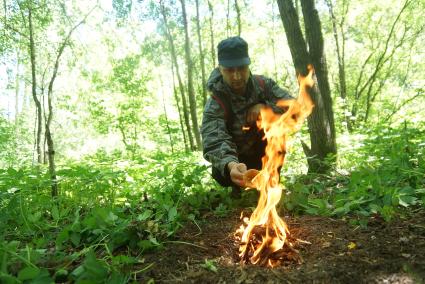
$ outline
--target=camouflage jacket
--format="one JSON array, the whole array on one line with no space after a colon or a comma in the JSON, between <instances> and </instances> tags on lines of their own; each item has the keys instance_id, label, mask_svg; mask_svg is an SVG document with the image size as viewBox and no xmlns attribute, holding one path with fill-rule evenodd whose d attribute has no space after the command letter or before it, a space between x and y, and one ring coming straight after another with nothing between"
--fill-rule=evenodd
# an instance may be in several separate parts
<instances>
[{"instance_id":1,"label":"camouflage jacket","mask_svg":"<svg viewBox=\"0 0 425 284\"><path fill-rule=\"evenodd\" d=\"M238 155L243 154L248 156L251 152L251 148L255 142L255 139L261 139L258 135L258 131L243 131L243 126L245 126L248 109L252 106L259 103L263 103L274 108L277 101L281 99L293 99L288 92L280 88L272 79L262 76L261 79L265 81L262 87L256 77L251 74L250 75L245 96L241 96L233 93L228 85L224 83L223 79L217 67L211 74L207 83L207 89L214 94L220 93L230 96L230 100L231 110L227 111L232 113L226 117L224 108L214 99L210 96L207 101L204 109L201 130L204 157L207 161L211 162L213 167L217 168L224 177L228 168L226 166L230 161L238 162ZM250 128L256 128L255 125ZM232 116L230 120L228 116Z\"/></svg>"}]
</instances>

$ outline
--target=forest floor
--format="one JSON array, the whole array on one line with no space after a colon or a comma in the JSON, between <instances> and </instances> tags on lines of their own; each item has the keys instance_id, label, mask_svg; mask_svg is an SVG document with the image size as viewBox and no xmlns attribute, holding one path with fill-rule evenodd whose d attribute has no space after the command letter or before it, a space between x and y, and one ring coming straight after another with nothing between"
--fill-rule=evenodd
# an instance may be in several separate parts
<instances>
[{"instance_id":1,"label":"forest floor","mask_svg":"<svg viewBox=\"0 0 425 284\"><path fill-rule=\"evenodd\" d=\"M418 209L388 223L379 217L371 217L366 228L349 225L349 219L337 219L315 216L284 216L292 236L312 244L297 245L302 261L289 263L275 268L269 268L248 264L240 264L238 256L238 245L233 233L239 228L242 222L240 218L241 212L250 213L245 209L231 211L226 217L218 217L206 212L199 229L195 224L187 224L179 233L175 242L169 243L161 250L146 256L145 263L154 263L141 281L152 279L157 283L425 283L425 211Z\"/></svg>"}]
</instances>

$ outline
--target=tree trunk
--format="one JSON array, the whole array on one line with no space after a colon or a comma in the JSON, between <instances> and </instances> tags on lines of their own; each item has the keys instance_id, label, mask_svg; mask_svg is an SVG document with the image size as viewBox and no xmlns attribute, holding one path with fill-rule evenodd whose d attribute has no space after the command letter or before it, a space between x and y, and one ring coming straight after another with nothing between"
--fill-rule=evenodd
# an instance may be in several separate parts
<instances>
[{"instance_id":1,"label":"tree trunk","mask_svg":"<svg viewBox=\"0 0 425 284\"><path fill-rule=\"evenodd\" d=\"M53 139L51 129L51 124L53 117L53 107L52 103L53 93L53 85L57 76L59 65L60 59L63 53L66 46L67 46L72 34L78 26L80 26L86 20L89 15L94 9L94 8L85 16L86 17L73 27L71 29L63 41L59 46L55 62L54 63L52 75L49 82L47 94L48 108L48 114L47 119L45 125L45 135L47 142L48 150L47 150L49 165L49 172L51 179L51 193L52 197L56 197L58 194L58 183L56 174L55 155L55 151Z\"/></svg>"},{"instance_id":2,"label":"tree trunk","mask_svg":"<svg viewBox=\"0 0 425 284\"><path fill-rule=\"evenodd\" d=\"M182 14L184 26L185 34L185 53L187 69L188 83L188 92L191 120L196 143L196 147L195 150L202 148L201 142L201 138L198 124L197 115L196 102L194 90L193 85L193 77L192 73L193 69L191 55L189 34L188 27L187 17L185 4L185 0L180 0L182 8Z\"/></svg>"},{"instance_id":3,"label":"tree trunk","mask_svg":"<svg viewBox=\"0 0 425 284\"><path fill-rule=\"evenodd\" d=\"M329 10L331 17L334 38L335 40L337 56L338 61L339 85L339 90L340 96L343 102L344 117L347 128L347 130L351 133L353 129L351 119L351 113L349 109L349 104L347 94L346 80L345 67L345 41L343 27L345 17L348 10L348 6L342 17L341 21L339 25L341 32L341 45L339 40L337 22L333 9L332 0L326 0ZM347 5L345 0L344 0L343 5L344 9L346 4Z\"/></svg>"},{"instance_id":4,"label":"tree trunk","mask_svg":"<svg viewBox=\"0 0 425 284\"><path fill-rule=\"evenodd\" d=\"M208 5L210 13L209 27L210 31L211 52L212 64L212 68L213 70L216 66L216 55L214 39L214 35L213 24L214 14L213 7L209 0L208 1Z\"/></svg>"},{"instance_id":5,"label":"tree trunk","mask_svg":"<svg viewBox=\"0 0 425 284\"><path fill-rule=\"evenodd\" d=\"M37 160L38 164L42 164L41 146L41 142L42 120L42 111L41 104L37 96L37 91L36 68L35 46L34 39L34 33L32 21L32 11L30 7L28 11L29 32L30 36L29 37L29 47L31 67L32 85L32 94L34 102L36 107L37 123L36 139L35 144L36 144Z\"/></svg>"},{"instance_id":6,"label":"tree trunk","mask_svg":"<svg viewBox=\"0 0 425 284\"><path fill-rule=\"evenodd\" d=\"M237 20L238 32L238 36L242 35L241 34L241 14L240 9L238 4L238 0L234 0L234 4L237 15Z\"/></svg>"},{"instance_id":7,"label":"tree trunk","mask_svg":"<svg viewBox=\"0 0 425 284\"><path fill-rule=\"evenodd\" d=\"M173 141L169 124L167 112L166 107L164 91L164 87L163 82L161 77L159 77L161 86L161 90L163 109L165 118L167 133L169 137L171 152L173 155L174 151Z\"/></svg>"},{"instance_id":8,"label":"tree trunk","mask_svg":"<svg viewBox=\"0 0 425 284\"><path fill-rule=\"evenodd\" d=\"M227 0L227 4L226 21L226 33L227 37L229 37L231 33L230 18L230 0Z\"/></svg>"},{"instance_id":9,"label":"tree trunk","mask_svg":"<svg viewBox=\"0 0 425 284\"><path fill-rule=\"evenodd\" d=\"M171 55L172 57L172 61L176 69L176 73L179 85L179 89L183 106L183 111L182 109L187 132L191 151L195 149L190 122L189 113L185 96L184 88L179 69L176 52L173 39L170 32L168 24L167 17L164 5L162 1L160 1L160 8L163 19L166 32L166 36L169 42Z\"/></svg>"},{"instance_id":10,"label":"tree trunk","mask_svg":"<svg viewBox=\"0 0 425 284\"><path fill-rule=\"evenodd\" d=\"M17 61L16 72L15 91L15 133L17 133L18 126L19 110L19 100L20 82L20 56L19 47L17 50L17 58L16 56Z\"/></svg>"},{"instance_id":11,"label":"tree trunk","mask_svg":"<svg viewBox=\"0 0 425 284\"><path fill-rule=\"evenodd\" d=\"M204 54L202 45L201 30L200 24L199 9L199 0L195 0L196 6L196 19L197 29L198 45L199 49L200 61L202 85L202 89L203 105L205 105L207 99L206 84L205 66L204 61Z\"/></svg>"},{"instance_id":12,"label":"tree trunk","mask_svg":"<svg viewBox=\"0 0 425 284\"><path fill-rule=\"evenodd\" d=\"M175 99L178 112L179 116L179 120L181 129L183 136L184 144L186 153L187 152L189 152L189 147L187 142L186 133L184 126L183 120L181 112L182 112L178 98L177 91L176 83L175 82L174 67L173 60L171 60L172 79L173 83L173 89L174 99Z\"/></svg>"},{"instance_id":13,"label":"tree trunk","mask_svg":"<svg viewBox=\"0 0 425 284\"><path fill-rule=\"evenodd\" d=\"M276 59L275 44L275 29L276 31L275 24L275 5L273 1L272 3L272 29L271 43L272 50L273 60L274 67L273 76L278 83L279 83L279 79L278 79Z\"/></svg>"},{"instance_id":14,"label":"tree trunk","mask_svg":"<svg viewBox=\"0 0 425 284\"><path fill-rule=\"evenodd\" d=\"M297 13L291 0L278 0L278 4L283 24L297 74L306 75L308 64L312 64L315 69L315 84L310 93L315 106L311 115L308 119L311 149L305 145L304 149L308 158L309 168L309 172L318 173L322 173L328 170L330 165L325 162L328 155L335 159L336 151L335 129L333 116L332 103L327 75L326 63L323 51L323 38L320 27L320 21L312 0L302 0L302 7L307 39L310 53L307 50L307 45L302 34Z\"/></svg>"}]
</instances>

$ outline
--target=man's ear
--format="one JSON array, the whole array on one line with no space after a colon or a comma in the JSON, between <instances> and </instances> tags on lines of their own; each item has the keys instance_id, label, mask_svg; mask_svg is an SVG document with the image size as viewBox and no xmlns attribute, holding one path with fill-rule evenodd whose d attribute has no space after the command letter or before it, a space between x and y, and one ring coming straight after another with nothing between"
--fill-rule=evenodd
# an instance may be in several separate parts
<instances>
[{"instance_id":1,"label":"man's ear","mask_svg":"<svg viewBox=\"0 0 425 284\"><path fill-rule=\"evenodd\" d=\"M218 67L219 70L221 75L223 75L222 67L220 64Z\"/></svg>"}]
</instances>

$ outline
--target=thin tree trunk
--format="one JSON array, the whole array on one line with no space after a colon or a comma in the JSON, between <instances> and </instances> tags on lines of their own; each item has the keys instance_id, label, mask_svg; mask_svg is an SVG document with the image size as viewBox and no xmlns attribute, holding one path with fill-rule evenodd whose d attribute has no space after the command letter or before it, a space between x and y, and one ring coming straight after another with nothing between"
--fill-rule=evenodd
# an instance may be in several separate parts
<instances>
[{"instance_id":1,"label":"thin tree trunk","mask_svg":"<svg viewBox=\"0 0 425 284\"><path fill-rule=\"evenodd\" d=\"M241 15L240 8L238 4L238 0L234 0L234 4L237 15L237 20L238 32L238 36L242 35L241 34L242 29L241 20Z\"/></svg>"},{"instance_id":2,"label":"thin tree trunk","mask_svg":"<svg viewBox=\"0 0 425 284\"><path fill-rule=\"evenodd\" d=\"M52 75L49 82L47 94L48 110L49 111L45 125L45 134L47 142L48 149L47 153L48 155L49 167L49 172L51 179L51 193L52 197L56 197L58 194L58 183L56 174L55 155L55 151L53 139L51 129L51 124L53 117L53 107L52 103L53 95L53 85L57 76L58 71L59 67L59 63L66 46L67 46L73 32L86 20L90 13L94 10L95 7L89 11L85 18L73 27L71 29L59 47L58 50L55 62L54 63Z\"/></svg>"},{"instance_id":3,"label":"thin tree trunk","mask_svg":"<svg viewBox=\"0 0 425 284\"><path fill-rule=\"evenodd\" d=\"M196 147L195 150L201 149L201 138L198 124L197 115L196 102L193 84L193 77L192 73L193 69L191 55L189 34L188 27L187 17L185 4L185 0L180 0L182 8L182 12L185 34L185 53L187 69L188 83L188 92L191 120L196 143Z\"/></svg>"},{"instance_id":4,"label":"thin tree trunk","mask_svg":"<svg viewBox=\"0 0 425 284\"><path fill-rule=\"evenodd\" d=\"M272 31L271 44L273 57L274 71L274 76L275 80L279 83L279 79L276 77L278 76L277 71L276 57L275 46L275 7L275 2L272 2Z\"/></svg>"},{"instance_id":5,"label":"thin tree trunk","mask_svg":"<svg viewBox=\"0 0 425 284\"><path fill-rule=\"evenodd\" d=\"M302 34L297 13L291 0L278 0L278 6L292 56L295 68L297 73L305 76L307 73L307 68L308 64L312 64L315 69L315 86L310 90L310 94L315 105L315 107L308 121L311 145L311 149L304 144L303 147L308 158L309 168L309 172L322 173L328 170L329 166L325 161L329 154L335 158L336 150L335 131L329 85L327 81L327 73L325 60L323 52L323 39L320 28L320 23L317 12L312 1L302 1L302 6L310 55L307 50L307 45Z\"/></svg>"},{"instance_id":6,"label":"thin tree trunk","mask_svg":"<svg viewBox=\"0 0 425 284\"><path fill-rule=\"evenodd\" d=\"M18 47L17 52L17 61L16 72L15 91L15 133L17 133L18 126L19 110L19 102L20 82L20 52Z\"/></svg>"},{"instance_id":7,"label":"thin tree trunk","mask_svg":"<svg viewBox=\"0 0 425 284\"><path fill-rule=\"evenodd\" d=\"M333 30L333 34L335 39L336 49L338 62L339 82L339 86L340 96L343 101L343 105L344 117L348 131L352 132L351 114L349 108L349 104L347 96L346 80L345 69L345 42L343 30L343 25L345 17L345 13L342 17L340 25L342 46L341 48L339 37L338 35L337 22L333 9L332 0L326 0L329 10L331 17ZM345 0L344 0L343 7L345 7Z\"/></svg>"},{"instance_id":8,"label":"thin tree trunk","mask_svg":"<svg viewBox=\"0 0 425 284\"><path fill-rule=\"evenodd\" d=\"M173 60L171 60L172 77L173 85L173 89L174 99L175 99L178 112L179 116L179 120L181 129L183 136L184 144L186 153L187 152L189 152L189 147L186 136L186 132L184 126L184 124L181 112L182 112L178 98L177 91L177 89L175 81L175 76Z\"/></svg>"},{"instance_id":9,"label":"thin tree trunk","mask_svg":"<svg viewBox=\"0 0 425 284\"><path fill-rule=\"evenodd\" d=\"M207 99L206 84L205 66L204 61L204 54L202 45L201 30L200 24L199 7L199 0L195 0L196 6L196 19L197 31L198 43L200 59L201 72L202 86L202 91L203 105L205 105Z\"/></svg>"},{"instance_id":10,"label":"thin tree trunk","mask_svg":"<svg viewBox=\"0 0 425 284\"><path fill-rule=\"evenodd\" d=\"M172 59L174 65L176 69L176 73L179 85L179 89L183 106L183 110L182 110L186 127L189 142L191 151L195 149L190 122L189 113L186 100L183 83L182 80L179 69L176 52L173 39L168 25L167 17L163 1L160 1L160 8L163 19L167 38L169 42Z\"/></svg>"},{"instance_id":11,"label":"thin tree trunk","mask_svg":"<svg viewBox=\"0 0 425 284\"><path fill-rule=\"evenodd\" d=\"M213 7L209 0L208 0L208 4L210 15L209 25L210 33L211 51L212 64L212 68L213 70L216 66L216 56L214 39L214 35L213 24L214 14Z\"/></svg>"},{"instance_id":12,"label":"thin tree trunk","mask_svg":"<svg viewBox=\"0 0 425 284\"><path fill-rule=\"evenodd\" d=\"M171 152L173 155L174 151L173 141L169 124L168 118L165 101L164 88L163 82L161 76L159 78L161 86L161 91L163 108L165 119L167 131L167 133L169 137Z\"/></svg>"},{"instance_id":13,"label":"thin tree trunk","mask_svg":"<svg viewBox=\"0 0 425 284\"><path fill-rule=\"evenodd\" d=\"M230 0L227 0L227 4L226 21L226 33L227 37L229 37L231 33L230 18Z\"/></svg>"},{"instance_id":14,"label":"thin tree trunk","mask_svg":"<svg viewBox=\"0 0 425 284\"><path fill-rule=\"evenodd\" d=\"M301 0L304 21L310 57L315 68L320 95L322 98L324 105L324 118L322 131L327 134L326 144L323 146L319 146L318 149L325 157L329 154L336 155L337 151L336 144L336 134L334 118L332 97L329 83L327 66L324 49L324 41L321 29L321 24L317 9L315 7L314 0Z\"/></svg>"},{"instance_id":15,"label":"thin tree trunk","mask_svg":"<svg viewBox=\"0 0 425 284\"><path fill-rule=\"evenodd\" d=\"M34 32L32 20L32 8L29 8L28 12L29 32L30 33L29 42L30 59L31 65L32 87L32 94L34 102L36 107L37 115L37 125L36 140L35 145L36 143L37 160L38 164L42 164L41 146L41 142L42 120L42 111L41 104L37 96L37 91L36 68L36 58L35 51Z\"/></svg>"}]
</instances>

